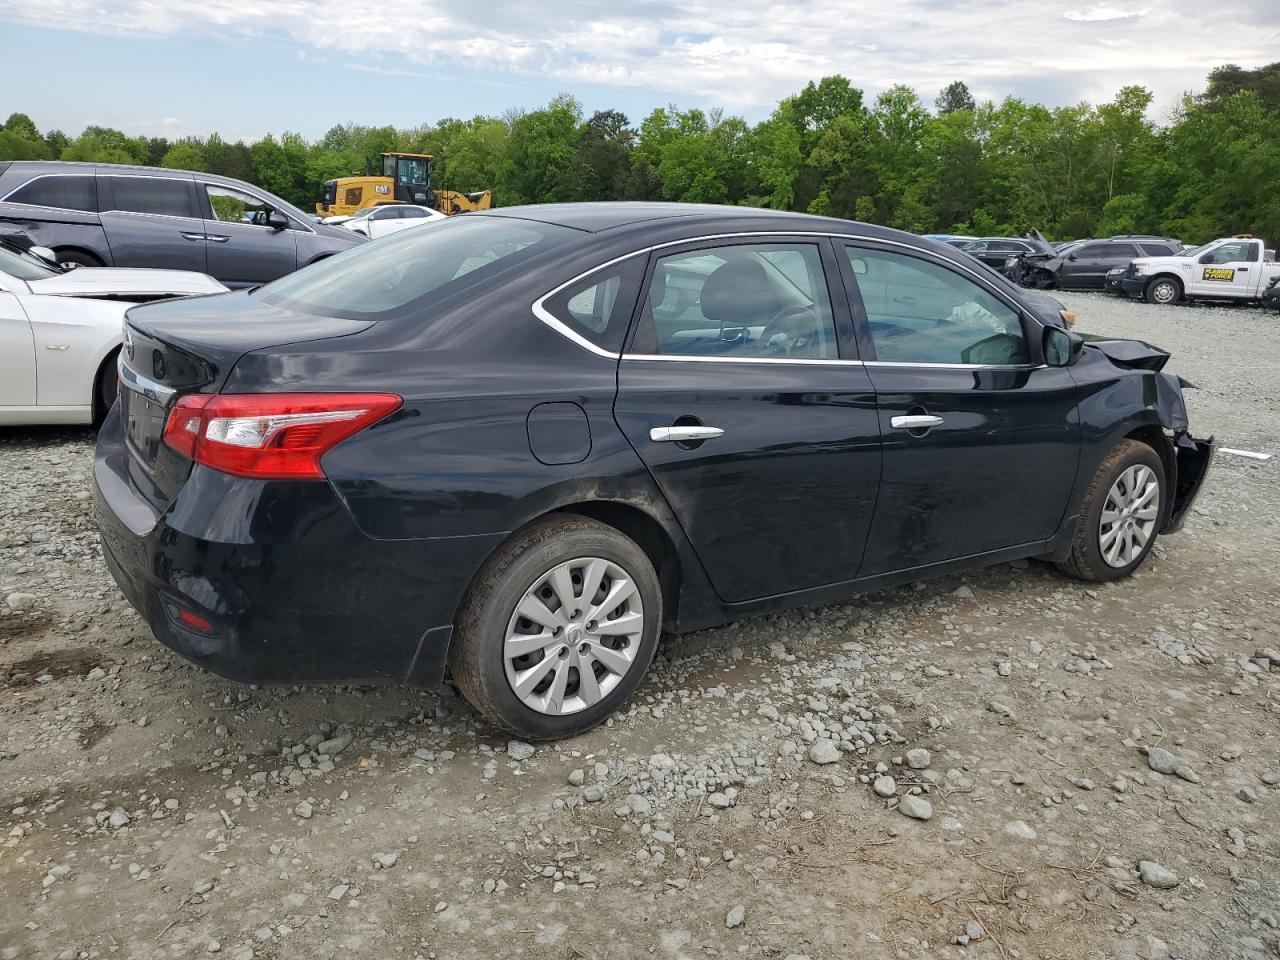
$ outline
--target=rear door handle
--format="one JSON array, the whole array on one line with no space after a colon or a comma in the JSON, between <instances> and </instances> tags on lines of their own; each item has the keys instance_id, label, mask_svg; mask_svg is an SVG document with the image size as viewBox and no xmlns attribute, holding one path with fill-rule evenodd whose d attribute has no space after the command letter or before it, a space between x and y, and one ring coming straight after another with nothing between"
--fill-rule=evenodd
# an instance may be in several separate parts
<instances>
[{"instance_id":1,"label":"rear door handle","mask_svg":"<svg viewBox=\"0 0 1280 960\"><path fill-rule=\"evenodd\" d=\"M188 241L196 242L203 241L207 239L205 235L200 233L184 232L181 232L181 236Z\"/></svg>"},{"instance_id":2,"label":"rear door handle","mask_svg":"<svg viewBox=\"0 0 1280 960\"><path fill-rule=\"evenodd\" d=\"M944 418L934 415L905 415L891 417L891 426L896 429L915 430L927 429L944 424Z\"/></svg>"},{"instance_id":3,"label":"rear door handle","mask_svg":"<svg viewBox=\"0 0 1280 960\"><path fill-rule=\"evenodd\" d=\"M685 442L706 440L720 437L725 432L720 428L700 425L696 426L682 426L654 427L648 432L652 442Z\"/></svg>"}]
</instances>

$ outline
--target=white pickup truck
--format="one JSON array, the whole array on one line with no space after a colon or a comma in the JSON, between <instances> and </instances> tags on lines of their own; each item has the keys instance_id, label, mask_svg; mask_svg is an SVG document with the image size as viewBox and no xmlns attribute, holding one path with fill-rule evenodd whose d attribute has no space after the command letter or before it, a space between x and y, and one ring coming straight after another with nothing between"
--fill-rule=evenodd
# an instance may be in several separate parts
<instances>
[{"instance_id":1,"label":"white pickup truck","mask_svg":"<svg viewBox=\"0 0 1280 960\"><path fill-rule=\"evenodd\" d=\"M1267 249L1263 240L1248 235L1218 239L1175 255L1137 258L1131 262L1120 285L1126 294L1160 304L1171 304L1183 299L1242 300L1259 300L1273 278L1280 275L1280 264L1274 261L1274 252Z\"/></svg>"}]
</instances>

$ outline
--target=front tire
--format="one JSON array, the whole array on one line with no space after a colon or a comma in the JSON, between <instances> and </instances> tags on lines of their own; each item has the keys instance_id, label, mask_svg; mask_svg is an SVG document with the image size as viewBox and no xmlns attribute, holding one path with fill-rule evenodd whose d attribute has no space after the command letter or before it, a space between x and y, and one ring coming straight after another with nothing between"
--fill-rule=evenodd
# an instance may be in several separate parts
<instances>
[{"instance_id":1,"label":"front tire","mask_svg":"<svg viewBox=\"0 0 1280 960\"><path fill-rule=\"evenodd\" d=\"M100 367L95 380L93 420L95 426L100 425L107 416L118 395L119 378L117 372L117 363L120 351L117 347L106 357Z\"/></svg>"},{"instance_id":2,"label":"front tire","mask_svg":"<svg viewBox=\"0 0 1280 960\"><path fill-rule=\"evenodd\" d=\"M1086 493L1070 556L1058 566L1065 572L1080 579L1096 582L1116 580L1130 575L1143 563L1154 545L1163 514L1166 495L1166 478L1163 463L1154 448L1135 440L1125 439L1116 445L1099 467Z\"/></svg>"},{"instance_id":3,"label":"front tire","mask_svg":"<svg viewBox=\"0 0 1280 960\"><path fill-rule=\"evenodd\" d=\"M538 521L498 550L476 577L462 605L449 657L453 681L471 705L492 724L528 739L547 740L576 735L600 723L622 705L640 684L656 649L662 617L661 587L651 561L640 547L612 527L578 516L559 515Z\"/></svg>"},{"instance_id":4,"label":"front tire","mask_svg":"<svg viewBox=\"0 0 1280 960\"><path fill-rule=\"evenodd\" d=\"M1148 283L1144 293L1146 301L1161 305L1173 305L1182 299L1183 293L1182 283L1176 278L1170 277L1157 277Z\"/></svg>"}]
</instances>

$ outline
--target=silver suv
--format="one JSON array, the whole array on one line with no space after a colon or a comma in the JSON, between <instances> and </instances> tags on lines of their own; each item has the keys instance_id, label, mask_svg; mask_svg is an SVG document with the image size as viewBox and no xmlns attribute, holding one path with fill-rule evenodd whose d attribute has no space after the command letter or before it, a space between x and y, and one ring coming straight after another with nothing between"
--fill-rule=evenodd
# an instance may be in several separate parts
<instances>
[{"instance_id":1,"label":"silver suv","mask_svg":"<svg viewBox=\"0 0 1280 960\"><path fill-rule=\"evenodd\" d=\"M357 234L320 223L278 197L238 180L205 173L136 166L30 161L0 162L0 235L22 238L55 251L60 262L94 266L150 267L193 270L211 275L232 288L262 284L365 241Z\"/></svg>"}]
</instances>

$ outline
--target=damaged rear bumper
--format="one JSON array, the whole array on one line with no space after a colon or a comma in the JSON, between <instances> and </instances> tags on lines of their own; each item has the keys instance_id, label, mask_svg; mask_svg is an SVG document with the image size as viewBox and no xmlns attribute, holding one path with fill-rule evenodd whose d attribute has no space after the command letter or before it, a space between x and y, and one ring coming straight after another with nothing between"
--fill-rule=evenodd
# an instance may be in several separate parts
<instances>
[{"instance_id":1,"label":"damaged rear bumper","mask_svg":"<svg viewBox=\"0 0 1280 960\"><path fill-rule=\"evenodd\" d=\"M1182 529L1186 518L1201 491L1215 452L1215 441L1213 437L1203 440L1193 438L1185 430L1174 436L1173 446L1176 457L1173 484L1172 506L1162 534L1175 533Z\"/></svg>"}]
</instances>

